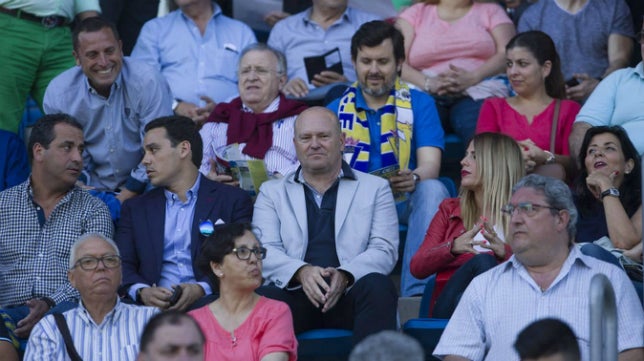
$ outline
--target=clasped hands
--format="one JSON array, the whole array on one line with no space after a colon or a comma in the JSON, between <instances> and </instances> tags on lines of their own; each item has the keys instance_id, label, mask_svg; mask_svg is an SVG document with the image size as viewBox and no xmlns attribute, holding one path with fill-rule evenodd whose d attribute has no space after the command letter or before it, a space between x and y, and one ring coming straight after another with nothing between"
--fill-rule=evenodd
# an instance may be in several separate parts
<instances>
[{"instance_id":1,"label":"clasped hands","mask_svg":"<svg viewBox=\"0 0 644 361\"><path fill-rule=\"evenodd\" d=\"M142 301L144 305L156 307L162 310L178 310L183 311L190 305L206 294L200 285L192 283L182 283L173 287L182 287L183 290L181 296L177 302L173 305L170 304L170 299L173 293L171 289L156 286L143 288L140 292L141 301Z\"/></svg>"},{"instance_id":2,"label":"clasped hands","mask_svg":"<svg viewBox=\"0 0 644 361\"><path fill-rule=\"evenodd\" d=\"M473 73L457 66L450 64L448 70L436 76L428 78L428 86L425 90L432 94L442 96L459 96L463 94L466 89L478 83L478 81Z\"/></svg>"},{"instance_id":3,"label":"clasped hands","mask_svg":"<svg viewBox=\"0 0 644 361\"><path fill-rule=\"evenodd\" d=\"M304 292L311 303L317 308L322 307L322 312L325 313L334 307L348 286L349 280L347 276L341 271L332 267L323 268L318 266L306 265L298 270L295 276L302 286Z\"/></svg>"},{"instance_id":4,"label":"clasped hands","mask_svg":"<svg viewBox=\"0 0 644 361\"><path fill-rule=\"evenodd\" d=\"M465 232L455 239L452 244L451 252L455 255L466 254L464 253L480 254L474 247L477 246L491 250L498 259L505 259L505 243L500 238L492 226L490 225L485 217L481 217L481 221L477 223L469 230ZM474 238L480 230L487 242L474 240Z\"/></svg>"}]
</instances>

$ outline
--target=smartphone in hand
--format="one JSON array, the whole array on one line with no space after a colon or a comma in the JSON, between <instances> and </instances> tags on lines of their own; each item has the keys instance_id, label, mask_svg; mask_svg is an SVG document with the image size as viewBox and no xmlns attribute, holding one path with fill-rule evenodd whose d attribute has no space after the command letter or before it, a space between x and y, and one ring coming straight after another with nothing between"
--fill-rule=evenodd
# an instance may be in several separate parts
<instances>
[{"instance_id":1,"label":"smartphone in hand","mask_svg":"<svg viewBox=\"0 0 644 361\"><path fill-rule=\"evenodd\" d=\"M180 298L182 294L183 290L181 286L179 285L173 287L173 292L168 302L169 302L169 306L172 306L176 304Z\"/></svg>"},{"instance_id":2,"label":"smartphone in hand","mask_svg":"<svg viewBox=\"0 0 644 361\"><path fill-rule=\"evenodd\" d=\"M569 87L573 87L578 85L581 83L574 77L568 80L567 80L565 84Z\"/></svg>"}]
</instances>

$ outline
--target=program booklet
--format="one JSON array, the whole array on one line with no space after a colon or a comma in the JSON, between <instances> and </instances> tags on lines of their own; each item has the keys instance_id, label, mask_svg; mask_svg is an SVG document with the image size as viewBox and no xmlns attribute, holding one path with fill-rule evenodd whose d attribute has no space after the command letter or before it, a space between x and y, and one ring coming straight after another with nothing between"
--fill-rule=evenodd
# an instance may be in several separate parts
<instances>
[{"instance_id":1,"label":"program booklet","mask_svg":"<svg viewBox=\"0 0 644 361\"><path fill-rule=\"evenodd\" d=\"M239 182L239 187L248 192L251 197L257 197L261 184L266 181L268 177L264 161L260 159L243 159L238 143L234 143L221 148L216 151L216 170L218 174L226 174L232 176L235 180Z\"/></svg>"}]
</instances>

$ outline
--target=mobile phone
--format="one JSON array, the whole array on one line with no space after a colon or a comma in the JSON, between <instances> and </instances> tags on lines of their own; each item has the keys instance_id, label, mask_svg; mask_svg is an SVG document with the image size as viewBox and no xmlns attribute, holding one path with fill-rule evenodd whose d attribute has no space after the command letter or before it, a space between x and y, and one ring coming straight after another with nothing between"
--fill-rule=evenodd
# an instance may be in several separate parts
<instances>
[{"instance_id":1,"label":"mobile phone","mask_svg":"<svg viewBox=\"0 0 644 361\"><path fill-rule=\"evenodd\" d=\"M574 77L566 81L566 85L569 87L573 87L578 85L581 83Z\"/></svg>"},{"instance_id":2,"label":"mobile phone","mask_svg":"<svg viewBox=\"0 0 644 361\"><path fill-rule=\"evenodd\" d=\"M180 298L182 294L183 290L181 286L178 285L173 288L173 292L168 302L169 302L169 306L172 306L176 304Z\"/></svg>"}]
</instances>

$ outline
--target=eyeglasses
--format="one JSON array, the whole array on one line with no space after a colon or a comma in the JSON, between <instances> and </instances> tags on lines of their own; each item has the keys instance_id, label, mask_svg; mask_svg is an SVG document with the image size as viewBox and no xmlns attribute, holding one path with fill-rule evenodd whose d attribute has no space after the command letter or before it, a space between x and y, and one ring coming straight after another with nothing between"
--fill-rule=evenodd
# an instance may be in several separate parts
<instances>
[{"instance_id":1,"label":"eyeglasses","mask_svg":"<svg viewBox=\"0 0 644 361\"><path fill-rule=\"evenodd\" d=\"M256 255L255 256L258 260L262 260L266 258L267 249L263 247L256 247L251 249L245 246L240 246L242 247L233 248L231 252L235 254L239 260L249 260L252 253Z\"/></svg>"},{"instance_id":2,"label":"eyeglasses","mask_svg":"<svg viewBox=\"0 0 644 361\"><path fill-rule=\"evenodd\" d=\"M260 67L247 67L239 70L239 76L250 76L250 74L254 71L257 76L261 77L265 77L274 72L278 74L281 74L281 72L264 68Z\"/></svg>"},{"instance_id":3,"label":"eyeglasses","mask_svg":"<svg viewBox=\"0 0 644 361\"><path fill-rule=\"evenodd\" d=\"M86 271L92 271L97 269L100 261L106 268L111 269L119 267L121 263L121 258L116 255L109 255L98 258L89 256L80 258L75 264L73 268L80 266L80 268Z\"/></svg>"},{"instance_id":4,"label":"eyeglasses","mask_svg":"<svg viewBox=\"0 0 644 361\"><path fill-rule=\"evenodd\" d=\"M523 202L515 205L511 204L507 204L502 207L501 211L504 215L509 217L515 214L515 211L518 211L519 214L524 215L531 217L535 215L539 209L550 209L559 211L561 209L549 206L530 203L528 202Z\"/></svg>"}]
</instances>

